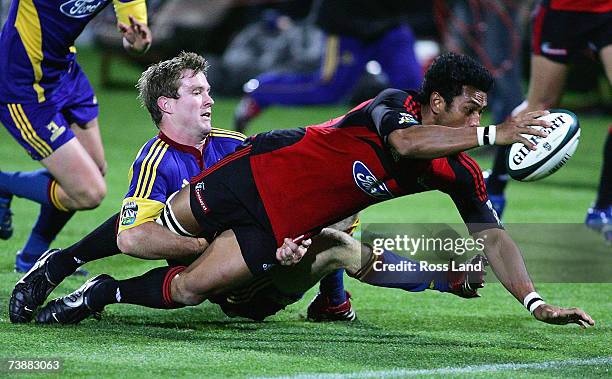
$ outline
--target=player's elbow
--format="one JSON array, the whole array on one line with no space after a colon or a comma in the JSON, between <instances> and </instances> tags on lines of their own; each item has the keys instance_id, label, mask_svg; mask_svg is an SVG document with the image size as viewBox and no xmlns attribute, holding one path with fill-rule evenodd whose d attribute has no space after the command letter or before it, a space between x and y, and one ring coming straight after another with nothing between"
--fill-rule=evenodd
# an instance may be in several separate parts
<instances>
[{"instance_id":1,"label":"player's elbow","mask_svg":"<svg viewBox=\"0 0 612 379\"><path fill-rule=\"evenodd\" d=\"M119 233L117 237L117 245L119 249L123 254L130 255L134 255L141 244L141 234L138 230L138 226L134 228L125 230Z\"/></svg>"}]
</instances>

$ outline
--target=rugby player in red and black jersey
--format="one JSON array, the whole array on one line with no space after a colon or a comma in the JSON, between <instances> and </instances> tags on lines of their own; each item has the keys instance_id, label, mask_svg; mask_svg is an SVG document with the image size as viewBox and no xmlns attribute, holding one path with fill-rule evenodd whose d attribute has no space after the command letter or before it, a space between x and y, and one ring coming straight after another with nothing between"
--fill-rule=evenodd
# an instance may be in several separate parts
<instances>
[{"instance_id":1,"label":"rugby player in red and black jersey","mask_svg":"<svg viewBox=\"0 0 612 379\"><path fill-rule=\"evenodd\" d=\"M577 308L565 309L546 304L536 292L527 272L520 251L500 223L489 202L479 168L463 151L485 144L508 144L519 142L535 148L522 134L543 136L542 132L528 126L551 126L539 119L546 111L531 112L496 126L480 127L480 114L485 106L492 79L484 67L467 56L447 53L437 59L429 68L420 93L388 89L344 115L323 124L297 129L263 133L249 138L243 148L193 178L189 187L182 190L168 203L162 217L187 233L204 237L210 243L205 253L186 269L168 268L168 275L151 276L150 288L162 288L153 308L169 308L196 304L242 285L268 270L277 262L275 252L285 236L300 238L315 236L326 226L347 217L372 204L396 197L435 189L449 194L472 235L483 239L488 260L503 285L541 321L556 324L576 323L584 327L595 324L590 316ZM51 314L48 306L41 310L38 320L47 323ZM53 307L52 303L54 313L71 312L67 307Z\"/></svg>"},{"instance_id":2,"label":"rugby player in red and black jersey","mask_svg":"<svg viewBox=\"0 0 612 379\"><path fill-rule=\"evenodd\" d=\"M587 56L601 62L609 82L612 83L612 0L544 0L538 2L533 13L531 46L530 77L527 99L515 109L513 113L527 112L539 109L549 109L557 107L561 100L571 63L581 56ZM603 163L596 200L588 211L585 220L586 226L602 234L606 241L612 242L612 125L610 125L604 146ZM500 217L506 202L504 193L508 178L505 162L506 151L500 149L497 153L493 170L487 184L491 200Z\"/></svg>"}]
</instances>

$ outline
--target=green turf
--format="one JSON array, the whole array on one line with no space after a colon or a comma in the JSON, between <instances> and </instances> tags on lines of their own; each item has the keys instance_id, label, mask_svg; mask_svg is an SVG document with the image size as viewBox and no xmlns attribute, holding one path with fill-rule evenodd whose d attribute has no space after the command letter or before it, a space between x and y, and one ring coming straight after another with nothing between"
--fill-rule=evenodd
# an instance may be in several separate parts
<instances>
[{"instance_id":1,"label":"green turf","mask_svg":"<svg viewBox=\"0 0 612 379\"><path fill-rule=\"evenodd\" d=\"M463 300L450 295L431 292L413 294L365 286L349 279L346 284L353 294L359 321L349 325L340 323L318 324L302 321L308 302L314 291L282 313L262 323L227 318L214 306L206 304L193 308L168 311L149 310L132 306L110 306L101 321L88 320L75 327L38 327L34 325L12 325L8 322L7 299L19 275L12 272L15 251L21 247L36 216L37 206L18 198L13 202L15 234L11 240L0 242L0 358L61 358L65 361L63 375L86 377L126 377L177 376L234 377L290 375L304 373L354 373L400 369L426 369L490 364L521 363L612 357L612 284L542 284L537 287L549 302L564 306L581 306L597 320L597 327L582 331L577 326L557 327L536 322L498 283L484 288L481 299ZM549 222L580 223L589 204L594 199L600 168L602 144L612 118L581 117L583 137L577 152L567 166L551 177L536 183L511 183L508 190L509 205L505 221L510 223ZM100 120L108 162L108 196L98 209L77 214L57 239L55 246L66 246L76 241L118 209L127 185L127 171L136 152L156 131L145 111L139 108L133 91L113 91L97 90L101 108ZM363 211L363 222L460 222L458 214L448 197L438 193L428 193L385 203ZM253 123L251 132L320 122L344 112L345 106L300 109L273 108ZM610 377L612 365L606 364L462 374L462 376ZM139 274L158 264L118 256L86 266L93 273L107 272L119 278ZM0 160L2 170L31 169L39 168L0 127ZM229 128L236 99L216 99L213 116L215 127ZM59 295L77 287L84 280L69 278L54 294ZM84 65L97 87L96 60L86 59ZM475 152L483 167L489 167L490 154ZM610 265L609 255L598 263ZM611 254L610 248L601 248L601 254ZM553 259L556 251L551 247L548 252Z\"/></svg>"}]
</instances>

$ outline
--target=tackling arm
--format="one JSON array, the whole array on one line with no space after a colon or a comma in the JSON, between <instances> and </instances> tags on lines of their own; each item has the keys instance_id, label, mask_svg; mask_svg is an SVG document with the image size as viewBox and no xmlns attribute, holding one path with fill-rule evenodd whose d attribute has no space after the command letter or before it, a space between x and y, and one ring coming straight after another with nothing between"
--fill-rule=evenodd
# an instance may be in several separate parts
<instances>
[{"instance_id":1,"label":"tackling arm","mask_svg":"<svg viewBox=\"0 0 612 379\"><path fill-rule=\"evenodd\" d=\"M144 259L177 259L196 256L202 253L208 245L205 239L183 236L178 235L153 221L149 221L132 228L121 231L117 237L117 244L120 250L125 254Z\"/></svg>"},{"instance_id":2,"label":"tackling arm","mask_svg":"<svg viewBox=\"0 0 612 379\"><path fill-rule=\"evenodd\" d=\"M491 267L503 285L518 301L522 303L524 298L530 293L535 291L533 284L526 269L523 258L518 247L514 242L506 231L501 229L488 229L481 232L474 233L474 238L480 238L484 240L485 249L485 253ZM575 323L584 328L594 325L593 319L587 314L579 308L562 308L548 304L542 304L533 311L534 318L547 323L563 325L570 323Z\"/></svg>"}]
</instances>

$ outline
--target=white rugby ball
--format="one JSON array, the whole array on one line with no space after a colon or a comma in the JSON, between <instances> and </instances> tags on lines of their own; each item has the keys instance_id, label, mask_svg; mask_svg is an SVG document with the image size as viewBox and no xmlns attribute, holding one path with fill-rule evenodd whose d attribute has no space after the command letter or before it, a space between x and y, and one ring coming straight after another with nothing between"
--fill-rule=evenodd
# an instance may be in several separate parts
<instances>
[{"instance_id":1,"label":"white rugby ball","mask_svg":"<svg viewBox=\"0 0 612 379\"><path fill-rule=\"evenodd\" d=\"M524 137L530 140L536 145L537 149L533 151L528 149L525 145L518 143L513 144L508 150L507 161L508 173L514 179L522 181L532 181L541 179L550 175L563 166L571 157L578 146L580 134L579 121L575 114L569 111L561 109L552 109L550 114L539 118L549 121L553 124L553 128L533 127L546 130L550 133L545 137L541 137L523 134Z\"/></svg>"}]
</instances>

